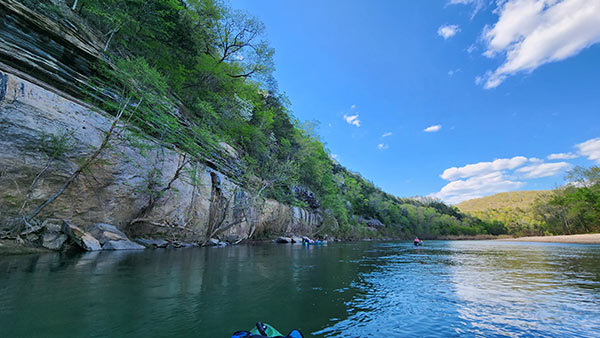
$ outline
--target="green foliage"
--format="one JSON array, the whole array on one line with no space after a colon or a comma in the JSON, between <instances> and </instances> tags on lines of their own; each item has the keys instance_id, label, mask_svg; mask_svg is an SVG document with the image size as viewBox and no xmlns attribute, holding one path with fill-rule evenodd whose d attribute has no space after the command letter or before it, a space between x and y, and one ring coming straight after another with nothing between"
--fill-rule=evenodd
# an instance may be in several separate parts
<instances>
[{"instance_id":1,"label":"green foliage","mask_svg":"<svg viewBox=\"0 0 600 338\"><path fill-rule=\"evenodd\" d=\"M327 150L316 134L317 123L299 123L292 114L288 98L279 92L272 76L274 51L267 43L264 24L248 14L228 8L222 2L214 0L80 0L79 11L82 20L96 32L101 32L108 63L95 65L95 75L91 80L89 96L92 101L113 114L125 110L124 119L134 126L135 135L149 137L164 145L174 146L199 159L207 159L222 166L230 166L233 161L225 156L218 142L226 142L240 151L241 159L234 165L242 167L243 175L237 177L249 191L293 205L321 209L324 216L323 235L331 234L349 238L378 237L382 236L407 237L417 234L425 238L448 235L499 233L504 231L498 223L481 221L463 214L456 209L434 199L401 199L386 193L359 175L348 171L331 159ZM150 150L145 141L134 138L129 142L139 146L141 153ZM161 181L158 173L149 173L148 182L153 183ZM368 221L378 226L367 226Z\"/></svg>"},{"instance_id":2,"label":"green foliage","mask_svg":"<svg viewBox=\"0 0 600 338\"><path fill-rule=\"evenodd\" d=\"M552 191L522 191L497 194L492 196L462 202L458 206L462 211L482 219L487 232L491 234L495 234L502 230L500 225L504 224L508 233L521 236L526 235L550 235L600 232L600 167L594 166L589 168L577 167L568 172L567 176L568 184Z\"/></svg>"},{"instance_id":3,"label":"green foliage","mask_svg":"<svg viewBox=\"0 0 600 338\"><path fill-rule=\"evenodd\" d=\"M55 160L61 157L74 146L72 139L72 132L63 130L55 134L50 134L43 131L40 136L40 140L38 145L37 150L47 155L49 159Z\"/></svg>"},{"instance_id":4,"label":"green foliage","mask_svg":"<svg viewBox=\"0 0 600 338\"><path fill-rule=\"evenodd\" d=\"M501 193L481 198L473 199L459 203L457 206L461 211L473 216L481 219L488 224L499 222L505 225L506 229L506 233L522 236L529 235L538 235L543 234L544 230L543 222L538 216L534 207L538 201L544 201L551 195L551 191L515 191Z\"/></svg>"},{"instance_id":5,"label":"green foliage","mask_svg":"<svg viewBox=\"0 0 600 338\"><path fill-rule=\"evenodd\" d=\"M544 221L543 230L549 233L556 234L572 234L581 233L600 232L600 167L596 166L585 168L579 166L569 171L567 178L571 182L562 188L555 189L549 199L537 203L535 207L536 214Z\"/></svg>"}]
</instances>

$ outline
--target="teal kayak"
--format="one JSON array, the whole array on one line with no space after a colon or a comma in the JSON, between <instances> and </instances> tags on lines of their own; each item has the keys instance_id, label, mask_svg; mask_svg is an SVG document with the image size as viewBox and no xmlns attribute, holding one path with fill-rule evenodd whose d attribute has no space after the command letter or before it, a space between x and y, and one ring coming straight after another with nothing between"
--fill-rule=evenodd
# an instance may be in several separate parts
<instances>
[{"instance_id":1,"label":"teal kayak","mask_svg":"<svg viewBox=\"0 0 600 338\"><path fill-rule=\"evenodd\" d=\"M270 325L268 324L263 323L262 325L267 337L273 337L284 336L280 332ZM254 335L261 335L257 327L256 327L249 331Z\"/></svg>"},{"instance_id":2,"label":"teal kayak","mask_svg":"<svg viewBox=\"0 0 600 338\"><path fill-rule=\"evenodd\" d=\"M256 327L248 331L238 331L233 334L231 338L269 338L273 337L282 338L304 338L301 332L297 330L292 330L289 334L285 336L273 327L271 325L259 322L257 322Z\"/></svg>"}]
</instances>

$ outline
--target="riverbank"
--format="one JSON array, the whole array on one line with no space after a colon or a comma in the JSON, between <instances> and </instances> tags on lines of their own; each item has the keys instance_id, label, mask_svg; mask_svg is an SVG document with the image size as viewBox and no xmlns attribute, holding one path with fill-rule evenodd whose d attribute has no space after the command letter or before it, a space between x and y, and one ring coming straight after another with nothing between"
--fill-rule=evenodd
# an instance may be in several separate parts
<instances>
[{"instance_id":1,"label":"riverbank","mask_svg":"<svg viewBox=\"0 0 600 338\"><path fill-rule=\"evenodd\" d=\"M0 256L5 255L17 255L21 254L44 253L53 252L47 249L39 248L28 247L13 240L4 240L0 239Z\"/></svg>"},{"instance_id":2,"label":"riverbank","mask_svg":"<svg viewBox=\"0 0 600 338\"><path fill-rule=\"evenodd\" d=\"M546 236L534 236L514 238L506 238L496 239L499 241L526 242L538 242L561 243L567 243L590 244L600 244L600 234L578 234L576 235L568 235Z\"/></svg>"}]
</instances>

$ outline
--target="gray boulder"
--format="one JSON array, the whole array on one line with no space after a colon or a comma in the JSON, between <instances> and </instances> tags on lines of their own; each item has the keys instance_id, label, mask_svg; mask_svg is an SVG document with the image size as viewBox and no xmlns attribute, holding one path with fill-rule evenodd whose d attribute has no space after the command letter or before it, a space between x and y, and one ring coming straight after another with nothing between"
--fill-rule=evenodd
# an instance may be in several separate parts
<instances>
[{"instance_id":1,"label":"gray boulder","mask_svg":"<svg viewBox=\"0 0 600 338\"><path fill-rule=\"evenodd\" d=\"M274 241L277 243L291 243L292 241L292 239L288 237L285 237L281 236L283 237L279 237Z\"/></svg>"},{"instance_id":2,"label":"gray boulder","mask_svg":"<svg viewBox=\"0 0 600 338\"><path fill-rule=\"evenodd\" d=\"M62 232L68 236L68 238L80 248L86 251L95 251L102 250L101 246L97 239L87 232L84 231L69 221L63 220Z\"/></svg>"},{"instance_id":3,"label":"gray boulder","mask_svg":"<svg viewBox=\"0 0 600 338\"><path fill-rule=\"evenodd\" d=\"M302 243L303 241L302 237L297 236L293 236L291 237L292 243Z\"/></svg>"},{"instance_id":4,"label":"gray boulder","mask_svg":"<svg viewBox=\"0 0 600 338\"><path fill-rule=\"evenodd\" d=\"M156 240L150 239L143 239L137 238L139 239L135 239L136 242L147 247L162 248L166 248L168 244L168 242L164 240L160 239Z\"/></svg>"},{"instance_id":5,"label":"gray boulder","mask_svg":"<svg viewBox=\"0 0 600 338\"><path fill-rule=\"evenodd\" d=\"M208 245L213 246L218 246L220 242L218 239L212 238L207 242Z\"/></svg>"},{"instance_id":6,"label":"gray boulder","mask_svg":"<svg viewBox=\"0 0 600 338\"><path fill-rule=\"evenodd\" d=\"M128 240L108 240L102 247L103 250L143 250L146 248L145 247L139 244L132 242Z\"/></svg>"},{"instance_id":7,"label":"gray boulder","mask_svg":"<svg viewBox=\"0 0 600 338\"><path fill-rule=\"evenodd\" d=\"M43 234L41 236L41 243L42 247L52 250L61 250L64 246L64 245L68 238L67 235L63 234L61 226L59 224L51 223L46 223Z\"/></svg>"},{"instance_id":8,"label":"gray boulder","mask_svg":"<svg viewBox=\"0 0 600 338\"><path fill-rule=\"evenodd\" d=\"M128 237L122 232L114 226L109 224L101 223L96 223L90 228L89 233L97 239L102 246L109 241L129 241Z\"/></svg>"}]
</instances>

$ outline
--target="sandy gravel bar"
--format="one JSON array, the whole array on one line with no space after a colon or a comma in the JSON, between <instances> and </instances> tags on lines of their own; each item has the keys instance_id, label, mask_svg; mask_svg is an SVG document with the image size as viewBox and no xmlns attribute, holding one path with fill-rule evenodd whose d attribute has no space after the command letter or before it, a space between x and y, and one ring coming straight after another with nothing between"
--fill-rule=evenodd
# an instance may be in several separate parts
<instances>
[{"instance_id":1,"label":"sandy gravel bar","mask_svg":"<svg viewBox=\"0 0 600 338\"><path fill-rule=\"evenodd\" d=\"M570 235L548 236L540 236L524 237L508 239L498 239L504 241L533 242L543 242L566 243L570 243L593 244L600 244L600 234L580 234L576 235Z\"/></svg>"}]
</instances>

